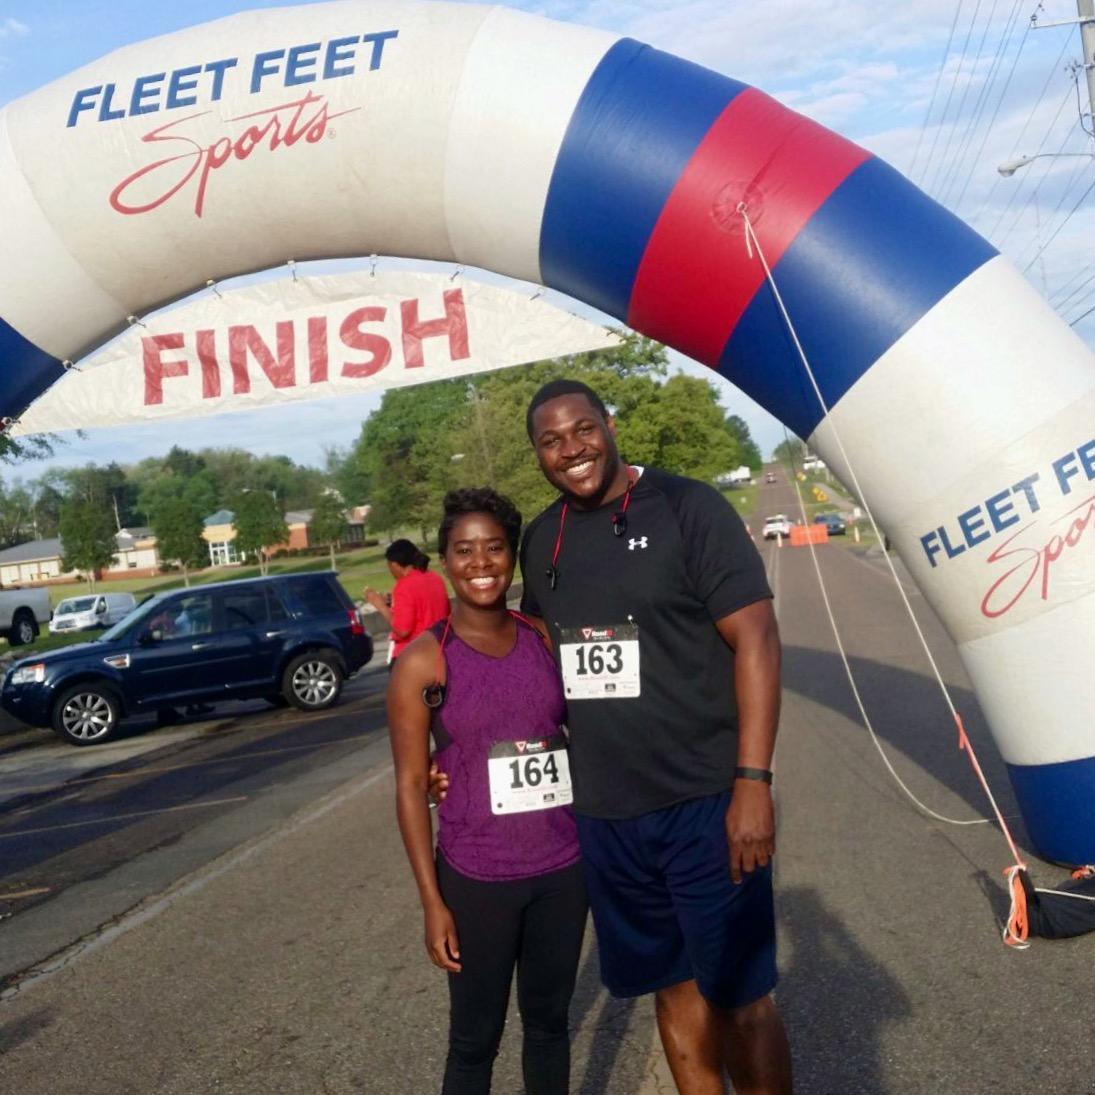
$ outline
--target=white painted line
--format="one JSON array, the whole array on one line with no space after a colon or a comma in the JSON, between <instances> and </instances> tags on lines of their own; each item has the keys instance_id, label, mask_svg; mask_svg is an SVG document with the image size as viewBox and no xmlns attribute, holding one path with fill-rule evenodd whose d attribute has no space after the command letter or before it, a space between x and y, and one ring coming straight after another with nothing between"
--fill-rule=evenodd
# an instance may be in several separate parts
<instances>
[{"instance_id":1,"label":"white painted line","mask_svg":"<svg viewBox=\"0 0 1095 1095\"><path fill-rule=\"evenodd\" d=\"M78 778L60 783L31 785L18 787L19 793L47 791L66 787L74 790L74 794L47 804L51 806L77 795L80 788L99 782L109 780L136 779L165 773L224 764L229 764L252 759L308 750L317 751L322 747L345 742L364 741L373 734L355 734L319 742L232 754L226 754L184 764L143 767L124 772ZM39 803L16 812L22 813L41 808L43 804Z\"/></svg>"},{"instance_id":2,"label":"white painted line","mask_svg":"<svg viewBox=\"0 0 1095 1095\"><path fill-rule=\"evenodd\" d=\"M388 763L378 770L331 794L314 809L290 819L285 824L184 879L159 897L148 899L115 922L82 939L25 973L20 980L0 993L0 1000L11 998L30 986L41 982L85 956L96 951L166 911L179 901L200 891L217 878L241 865L287 836L320 818L392 773L395 765Z\"/></svg>"},{"instance_id":3,"label":"white painted line","mask_svg":"<svg viewBox=\"0 0 1095 1095\"><path fill-rule=\"evenodd\" d=\"M223 799L204 801L124 814L115 814L105 817L38 828L19 830L7 833L0 833L0 840L45 833L74 828L85 828L92 825L110 824L116 821L159 815L172 812L210 807L246 801L249 796L244 795Z\"/></svg>"},{"instance_id":4,"label":"white painted line","mask_svg":"<svg viewBox=\"0 0 1095 1095\"><path fill-rule=\"evenodd\" d=\"M52 887L39 887L20 891L5 893L0 893L0 901L12 901L51 892Z\"/></svg>"},{"instance_id":5,"label":"white painted line","mask_svg":"<svg viewBox=\"0 0 1095 1095\"><path fill-rule=\"evenodd\" d=\"M773 593L773 609L778 619L780 611L780 596L781 592L779 579L780 573L780 550L776 547L770 547L766 567L766 576Z\"/></svg>"}]
</instances>

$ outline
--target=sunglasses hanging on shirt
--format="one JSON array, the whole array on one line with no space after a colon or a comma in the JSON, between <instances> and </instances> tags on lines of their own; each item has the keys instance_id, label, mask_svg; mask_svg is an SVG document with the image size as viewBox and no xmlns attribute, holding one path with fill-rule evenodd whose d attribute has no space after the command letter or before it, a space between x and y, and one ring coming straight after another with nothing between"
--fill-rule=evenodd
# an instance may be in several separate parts
<instances>
[{"instance_id":1,"label":"sunglasses hanging on shirt","mask_svg":"<svg viewBox=\"0 0 1095 1095\"><path fill-rule=\"evenodd\" d=\"M629 467L627 485L620 508L613 513L611 521L614 536L618 538L624 536L628 530L627 511L629 507L633 490L638 480L638 475L634 473L635 469ZM546 572L550 589L554 591L558 587L559 575L558 563L563 543L565 523L570 503L564 501L562 506L556 540L553 551L551 563Z\"/></svg>"},{"instance_id":2,"label":"sunglasses hanging on shirt","mask_svg":"<svg viewBox=\"0 0 1095 1095\"><path fill-rule=\"evenodd\" d=\"M441 681L444 665L444 646L451 628L451 615L446 621L438 647L434 682L424 687L422 691L422 698L426 707L435 710L440 708L444 703L446 692L446 686Z\"/></svg>"}]
</instances>

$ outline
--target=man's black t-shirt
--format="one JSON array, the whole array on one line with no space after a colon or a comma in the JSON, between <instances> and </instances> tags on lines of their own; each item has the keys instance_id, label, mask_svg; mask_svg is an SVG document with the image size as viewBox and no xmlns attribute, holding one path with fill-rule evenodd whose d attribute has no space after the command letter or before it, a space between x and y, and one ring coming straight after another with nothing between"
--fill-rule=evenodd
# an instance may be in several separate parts
<instances>
[{"instance_id":1,"label":"man's black t-shirt","mask_svg":"<svg viewBox=\"0 0 1095 1095\"><path fill-rule=\"evenodd\" d=\"M713 487L648 468L634 487L626 515L627 533L614 536L611 517L622 506L622 497L592 512L568 507L558 554L556 588L552 590L548 575L560 529L561 498L529 524L522 542L523 612L543 618L550 630L567 692L575 810L586 815L612 819L627 818L729 788L737 757L737 717L733 677L733 653L716 630L714 622L771 594L759 554L735 511Z\"/></svg>"}]
</instances>

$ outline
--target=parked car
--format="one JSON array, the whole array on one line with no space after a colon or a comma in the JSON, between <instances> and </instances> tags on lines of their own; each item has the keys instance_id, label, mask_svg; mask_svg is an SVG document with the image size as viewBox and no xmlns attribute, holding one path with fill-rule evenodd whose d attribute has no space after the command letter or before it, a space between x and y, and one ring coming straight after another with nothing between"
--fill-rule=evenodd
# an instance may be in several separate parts
<instances>
[{"instance_id":1,"label":"parked car","mask_svg":"<svg viewBox=\"0 0 1095 1095\"><path fill-rule=\"evenodd\" d=\"M786 537L790 536L791 526L791 522L785 515L777 514L766 518L763 527L763 539L774 539L781 536Z\"/></svg>"},{"instance_id":2,"label":"parked car","mask_svg":"<svg viewBox=\"0 0 1095 1095\"><path fill-rule=\"evenodd\" d=\"M14 588L0 591L0 634L6 636L11 646L25 645L33 641L39 633L40 626L48 624L51 613L49 593L45 588L28 589Z\"/></svg>"},{"instance_id":3,"label":"parked car","mask_svg":"<svg viewBox=\"0 0 1095 1095\"><path fill-rule=\"evenodd\" d=\"M374 648L359 613L332 571L220 583L154 595L98 639L15 661L3 678L0 703L11 715L34 726L49 726L69 744L84 746L108 741L126 716L230 699L263 698L313 712L330 706L338 700L344 681L369 662Z\"/></svg>"},{"instance_id":4,"label":"parked car","mask_svg":"<svg viewBox=\"0 0 1095 1095\"><path fill-rule=\"evenodd\" d=\"M821 524L825 526L829 535L846 535L846 524L842 517L836 513L815 514L814 521L815 524Z\"/></svg>"},{"instance_id":5,"label":"parked car","mask_svg":"<svg viewBox=\"0 0 1095 1095\"><path fill-rule=\"evenodd\" d=\"M49 624L50 634L109 627L120 621L136 608L138 602L132 593L106 593L64 599L56 606Z\"/></svg>"}]
</instances>

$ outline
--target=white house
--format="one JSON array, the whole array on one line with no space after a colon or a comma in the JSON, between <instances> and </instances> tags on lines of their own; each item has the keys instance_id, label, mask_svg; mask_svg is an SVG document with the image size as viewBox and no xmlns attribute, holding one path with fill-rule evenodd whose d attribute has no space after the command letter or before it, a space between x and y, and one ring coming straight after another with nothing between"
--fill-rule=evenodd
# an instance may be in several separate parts
<instances>
[{"instance_id":1,"label":"white house","mask_svg":"<svg viewBox=\"0 0 1095 1095\"><path fill-rule=\"evenodd\" d=\"M0 551L0 586L28 585L77 580L77 572L63 569L63 542L58 538L48 538L28 542ZM117 550L110 566L98 575L105 580L152 576L159 573L160 563L155 535L150 528L138 527L122 530L115 535Z\"/></svg>"}]
</instances>

